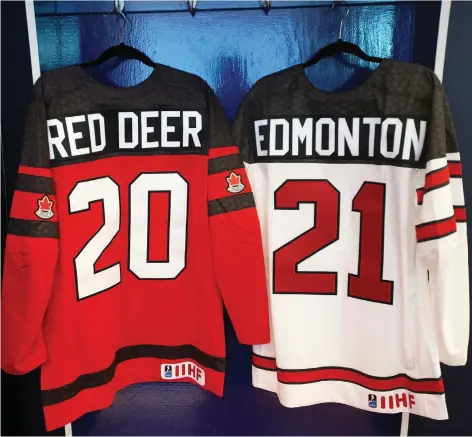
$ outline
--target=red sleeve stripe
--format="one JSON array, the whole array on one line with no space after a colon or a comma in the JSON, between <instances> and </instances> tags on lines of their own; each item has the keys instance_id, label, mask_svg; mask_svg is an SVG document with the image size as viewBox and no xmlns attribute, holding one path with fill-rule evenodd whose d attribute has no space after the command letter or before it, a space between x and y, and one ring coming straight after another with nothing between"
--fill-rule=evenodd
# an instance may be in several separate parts
<instances>
[{"instance_id":1,"label":"red sleeve stripe","mask_svg":"<svg viewBox=\"0 0 472 437\"><path fill-rule=\"evenodd\" d=\"M454 178L458 178L462 177L462 165L460 161L448 161L448 167L450 175L450 177Z\"/></svg>"},{"instance_id":2,"label":"red sleeve stripe","mask_svg":"<svg viewBox=\"0 0 472 437\"><path fill-rule=\"evenodd\" d=\"M350 368L330 367L311 369L290 370L278 369L277 373L278 379L281 383L288 384L307 384L325 381L342 381L355 384L373 391L389 391L401 389L417 393L440 394L444 394L444 386L442 378L415 379L405 374L400 374L387 377L375 377Z\"/></svg>"},{"instance_id":3,"label":"red sleeve stripe","mask_svg":"<svg viewBox=\"0 0 472 437\"><path fill-rule=\"evenodd\" d=\"M416 226L416 230L417 242L421 242L433 240L445 237L455 232L456 232L456 221L454 216L446 218L421 224Z\"/></svg>"},{"instance_id":4,"label":"red sleeve stripe","mask_svg":"<svg viewBox=\"0 0 472 437\"><path fill-rule=\"evenodd\" d=\"M51 169L47 168L32 167L21 165L20 164L18 172L22 174L30 175L35 176L39 176L51 178L52 174Z\"/></svg>"},{"instance_id":5,"label":"red sleeve stripe","mask_svg":"<svg viewBox=\"0 0 472 437\"><path fill-rule=\"evenodd\" d=\"M425 192L424 188L418 188L416 191L418 205L422 205Z\"/></svg>"},{"instance_id":6,"label":"red sleeve stripe","mask_svg":"<svg viewBox=\"0 0 472 437\"><path fill-rule=\"evenodd\" d=\"M465 206L454 206L454 214L456 222L461 223L467 222L466 221L466 211Z\"/></svg>"},{"instance_id":7,"label":"red sleeve stripe","mask_svg":"<svg viewBox=\"0 0 472 437\"><path fill-rule=\"evenodd\" d=\"M422 205L423 201L424 195L429 192L443 187L449 185L449 179L450 175L448 166L444 166L444 167L434 170L426 174L425 182L424 187L419 188L416 190L418 205Z\"/></svg>"},{"instance_id":8,"label":"red sleeve stripe","mask_svg":"<svg viewBox=\"0 0 472 437\"><path fill-rule=\"evenodd\" d=\"M41 207L40 202L43 200L44 196L36 193L21 191L16 191L14 195L10 212L10 216L13 218L26 220L43 221L45 216L40 211ZM56 203L54 194L46 197L50 203L47 215L51 217L47 217L47 221L53 222L57 222L56 209Z\"/></svg>"},{"instance_id":9,"label":"red sleeve stripe","mask_svg":"<svg viewBox=\"0 0 472 437\"><path fill-rule=\"evenodd\" d=\"M449 170L447 166L434 170L426 174L424 189L425 193L444 186L449 183Z\"/></svg>"},{"instance_id":10,"label":"red sleeve stripe","mask_svg":"<svg viewBox=\"0 0 472 437\"><path fill-rule=\"evenodd\" d=\"M253 366L265 370L273 371L277 370L275 358L266 357L258 355L254 353L253 352L252 358L252 362Z\"/></svg>"},{"instance_id":11,"label":"red sleeve stripe","mask_svg":"<svg viewBox=\"0 0 472 437\"><path fill-rule=\"evenodd\" d=\"M223 146L225 147L210 148L209 151L209 158L215 158L233 154L238 154L239 151L237 146Z\"/></svg>"}]
</instances>

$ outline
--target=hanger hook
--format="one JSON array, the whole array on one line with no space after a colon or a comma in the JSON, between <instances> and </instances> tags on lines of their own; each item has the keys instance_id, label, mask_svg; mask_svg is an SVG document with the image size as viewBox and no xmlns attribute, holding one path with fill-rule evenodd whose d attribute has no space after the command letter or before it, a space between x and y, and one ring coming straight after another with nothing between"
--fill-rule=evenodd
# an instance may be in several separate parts
<instances>
[{"instance_id":1,"label":"hanger hook","mask_svg":"<svg viewBox=\"0 0 472 437\"><path fill-rule=\"evenodd\" d=\"M329 10L331 11L332 9L336 7L340 7L341 5L346 4L347 8L347 12L346 13L342 19L340 23L339 34L338 39L340 40L342 39L342 35L343 25L345 21L349 14L350 10L350 9L345 0L341 0L343 1L335 1Z\"/></svg>"},{"instance_id":2,"label":"hanger hook","mask_svg":"<svg viewBox=\"0 0 472 437\"><path fill-rule=\"evenodd\" d=\"M197 4L197 0L190 0L186 2L188 3L187 4L188 10L192 17L195 16L196 12Z\"/></svg>"},{"instance_id":3,"label":"hanger hook","mask_svg":"<svg viewBox=\"0 0 472 437\"><path fill-rule=\"evenodd\" d=\"M123 43L124 35L124 29L126 24L126 20L127 18L123 11L125 6L125 1L123 0L114 0L114 8L112 12L116 13L118 18L119 17L123 18L123 26L121 26L120 33L120 43Z\"/></svg>"},{"instance_id":4,"label":"hanger hook","mask_svg":"<svg viewBox=\"0 0 472 437\"><path fill-rule=\"evenodd\" d=\"M261 6L265 14L268 15L269 12L272 6L272 0L261 0L260 3Z\"/></svg>"}]
</instances>

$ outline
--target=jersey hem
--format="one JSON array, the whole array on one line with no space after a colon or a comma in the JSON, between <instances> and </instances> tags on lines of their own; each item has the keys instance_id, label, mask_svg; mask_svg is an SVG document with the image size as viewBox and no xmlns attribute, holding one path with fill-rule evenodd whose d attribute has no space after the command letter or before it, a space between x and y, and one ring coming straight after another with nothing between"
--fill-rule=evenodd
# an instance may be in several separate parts
<instances>
[{"instance_id":1,"label":"jersey hem","mask_svg":"<svg viewBox=\"0 0 472 437\"><path fill-rule=\"evenodd\" d=\"M438 394L431 394L417 393L402 389L398 389L386 391L373 391L345 381L321 381L312 383L292 385L279 382L277 378L277 372L272 370L269 371L252 366L253 387L276 393L281 404L287 408L295 408L326 403L339 403L367 411L384 414L393 414L406 412L438 420L447 420L448 416L444 393ZM400 402L410 406L394 406Z\"/></svg>"},{"instance_id":2,"label":"jersey hem","mask_svg":"<svg viewBox=\"0 0 472 437\"><path fill-rule=\"evenodd\" d=\"M223 396L224 372L210 369L193 360L184 358L177 360L146 358L141 358L130 361L123 362L118 365L114 376L108 384L97 387L85 389L71 398L53 405L44 406L44 413L47 432L53 430L72 422L88 412L99 410L111 406L118 391L126 387L137 383L154 382L181 382L191 383L211 392L220 397ZM189 364L193 366L184 371L191 376L182 376L182 372L177 376L176 366L188 366ZM174 374L164 374L168 369ZM165 366L172 366L171 370ZM193 380L198 376L200 380Z\"/></svg>"}]
</instances>

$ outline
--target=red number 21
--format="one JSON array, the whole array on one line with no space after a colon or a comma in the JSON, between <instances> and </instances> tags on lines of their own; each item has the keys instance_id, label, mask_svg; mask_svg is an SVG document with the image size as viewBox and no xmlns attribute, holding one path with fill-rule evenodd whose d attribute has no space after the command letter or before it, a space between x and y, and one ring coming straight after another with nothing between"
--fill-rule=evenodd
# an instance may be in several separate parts
<instances>
[{"instance_id":1,"label":"red number 21","mask_svg":"<svg viewBox=\"0 0 472 437\"><path fill-rule=\"evenodd\" d=\"M274 294L337 294L337 272L298 272L299 263L333 243L339 239L339 213L340 193L328 180L288 180L274 192L274 207L279 210L296 209L303 203L311 203L315 205L315 215L314 226L275 251L273 256L274 284ZM393 281L382 280L384 240L385 184L365 181L352 201L352 211L360 214L359 264L357 274L349 274L348 283L348 297L389 304L393 304Z\"/></svg>"}]
</instances>

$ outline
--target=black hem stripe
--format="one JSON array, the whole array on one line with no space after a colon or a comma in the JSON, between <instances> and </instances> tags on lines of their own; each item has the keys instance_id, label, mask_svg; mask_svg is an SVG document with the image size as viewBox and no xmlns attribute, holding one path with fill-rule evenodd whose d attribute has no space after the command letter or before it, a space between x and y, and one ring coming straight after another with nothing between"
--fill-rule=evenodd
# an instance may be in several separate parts
<instances>
[{"instance_id":1,"label":"black hem stripe","mask_svg":"<svg viewBox=\"0 0 472 437\"><path fill-rule=\"evenodd\" d=\"M19 219L11 217L9 221L8 229L8 233L12 235L23 236L28 237L51 238L58 238L58 229L57 222L34 220Z\"/></svg>"},{"instance_id":2,"label":"black hem stripe","mask_svg":"<svg viewBox=\"0 0 472 437\"><path fill-rule=\"evenodd\" d=\"M208 162L208 174L211 175L222 172L244 168L244 165L239 154L232 154L223 156L215 158L210 158Z\"/></svg>"},{"instance_id":3,"label":"black hem stripe","mask_svg":"<svg viewBox=\"0 0 472 437\"><path fill-rule=\"evenodd\" d=\"M432 221L416 225L416 229L422 228L431 225L440 223L445 222L454 218L456 217L453 215L445 218Z\"/></svg>"},{"instance_id":4,"label":"black hem stripe","mask_svg":"<svg viewBox=\"0 0 472 437\"><path fill-rule=\"evenodd\" d=\"M54 183L52 179L47 177L19 173L17 177L16 184L16 189L21 191L47 195L55 194Z\"/></svg>"},{"instance_id":5,"label":"black hem stripe","mask_svg":"<svg viewBox=\"0 0 472 437\"><path fill-rule=\"evenodd\" d=\"M208 204L208 215L211 216L227 213L251 207L255 207L255 203L254 198L252 192L237 194L232 196L209 201Z\"/></svg>"},{"instance_id":6,"label":"black hem stripe","mask_svg":"<svg viewBox=\"0 0 472 437\"><path fill-rule=\"evenodd\" d=\"M98 387L109 383L114 377L117 366L121 363L129 360L143 358L157 358L171 360L192 360L209 369L224 373L226 360L222 358L210 355L200 350L193 345L171 346L149 345L136 345L124 347L116 351L115 358L109 367L100 371L79 376L76 380L69 384L56 388L42 391L42 400L43 406L50 406L71 399L83 390Z\"/></svg>"}]
</instances>

